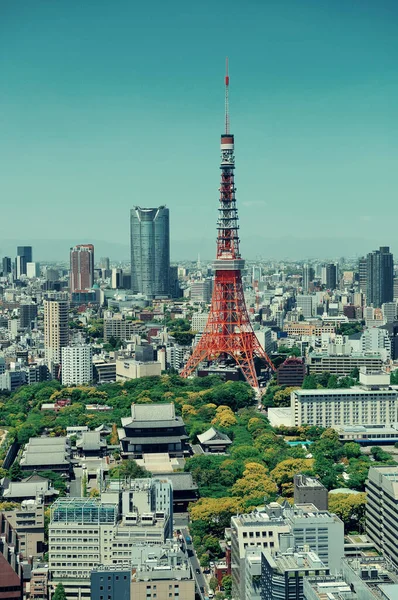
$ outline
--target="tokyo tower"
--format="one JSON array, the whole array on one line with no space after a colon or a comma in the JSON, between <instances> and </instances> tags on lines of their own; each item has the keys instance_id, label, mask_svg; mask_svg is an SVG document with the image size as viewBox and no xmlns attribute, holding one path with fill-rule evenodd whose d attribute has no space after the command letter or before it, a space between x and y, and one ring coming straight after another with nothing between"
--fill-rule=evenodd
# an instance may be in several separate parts
<instances>
[{"instance_id":1,"label":"tokyo tower","mask_svg":"<svg viewBox=\"0 0 398 600\"><path fill-rule=\"evenodd\" d=\"M181 373L182 377L188 377L203 360L213 361L220 357L231 357L241 369L248 383L259 393L259 386L254 361L255 357L263 359L268 365L270 369L274 370L273 364L255 336L248 314L245 302L241 273L244 268L244 261L240 256L238 230L238 214L236 204L234 177L235 162L234 151L234 137L230 132L229 109L229 79L227 58L225 82L225 133L221 135L221 180L220 193L216 260L213 264L215 279L209 316L201 338Z\"/></svg>"}]
</instances>

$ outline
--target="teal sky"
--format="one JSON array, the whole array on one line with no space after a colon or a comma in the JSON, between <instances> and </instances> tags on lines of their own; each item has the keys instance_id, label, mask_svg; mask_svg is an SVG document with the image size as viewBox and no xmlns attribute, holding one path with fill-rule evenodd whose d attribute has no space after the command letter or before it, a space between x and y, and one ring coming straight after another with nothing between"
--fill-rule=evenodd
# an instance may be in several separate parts
<instances>
[{"instance_id":1,"label":"teal sky","mask_svg":"<svg viewBox=\"0 0 398 600\"><path fill-rule=\"evenodd\" d=\"M276 258L360 254L379 245L390 245L397 255L398 111L398 1L392 0L245 0L188 2L179 0L140 2L129 0L1 0L0 9L0 255L7 253L11 244L31 242L39 248L36 259L66 256L69 244L95 242L100 252L128 259L129 209L135 204L146 206L168 205L171 215L172 257L176 259L214 256L219 178L219 138L223 125L223 82L225 54L230 56L231 94L231 127L236 143L236 184L241 226L242 254L247 258Z\"/></svg>"}]
</instances>

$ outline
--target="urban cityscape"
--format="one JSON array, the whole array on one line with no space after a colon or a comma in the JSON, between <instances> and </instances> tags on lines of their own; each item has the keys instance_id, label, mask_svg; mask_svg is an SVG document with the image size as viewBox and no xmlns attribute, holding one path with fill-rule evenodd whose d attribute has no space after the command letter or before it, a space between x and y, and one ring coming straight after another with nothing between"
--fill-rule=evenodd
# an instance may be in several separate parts
<instances>
[{"instance_id":1,"label":"urban cityscape","mask_svg":"<svg viewBox=\"0 0 398 600\"><path fill-rule=\"evenodd\" d=\"M218 162L199 176L213 181L218 194L211 212L204 202L201 214L214 238L213 258L199 243L195 256L175 257L173 220L180 218L170 193L152 195L150 181L146 198L132 194L128 212L112 200L105 210L93 210L92 219L128 221L129 237L117 242L129 246L129 257L99 253L93 235L68 232L76 242L64 248L63 259L46 256L18 227L25 217L24 210L4 226L0 240L0 600L397 600L398 585L398 262L393 253L397 239L380 228L378 245L371 241L342 256L337 234L334 254L320 247L311 255L279 259L245 253L248 219L257 216L235 181L240 181L240 157L245 151L238 134L236 158L234 126L244 114L231 58L217 78L220 131L213 131L213 146L221 133ZM12 252L3 253L9 231L18 242ZM330 207L324 209L325 239L327 234ZM54 213L47 227L62 227ZM378 9L384 13L392 4L386 1ZM194 237L195 215L189 226Z\"/></svg>"}]
</instances>

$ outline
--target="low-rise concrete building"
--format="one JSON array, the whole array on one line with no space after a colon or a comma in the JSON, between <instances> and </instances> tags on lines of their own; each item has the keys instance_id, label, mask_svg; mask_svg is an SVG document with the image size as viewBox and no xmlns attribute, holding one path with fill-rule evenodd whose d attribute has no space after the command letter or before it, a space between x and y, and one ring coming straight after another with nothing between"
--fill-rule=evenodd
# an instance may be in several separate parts
<instances>
[{"instance_id":1,"label":"low-rise concrete building","mask_svg":"<svg viewBox=\"0 0 398 600\"><path fill-rule=\"evenodd\" d=\"M37 557L42 555L45 549L44 505L39 499L37 500L25 500L21 503L21 507L11 510L4 511L5 516L19 537L20 549L20 553L24 559L29 559L29 557Z\"/></svg>"}]
</instances>

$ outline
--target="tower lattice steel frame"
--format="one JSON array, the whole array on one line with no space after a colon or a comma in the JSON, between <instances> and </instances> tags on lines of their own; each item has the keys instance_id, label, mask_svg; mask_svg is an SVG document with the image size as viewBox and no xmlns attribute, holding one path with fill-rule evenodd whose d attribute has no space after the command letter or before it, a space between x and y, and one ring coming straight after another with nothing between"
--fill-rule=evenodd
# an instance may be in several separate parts
<instances>
[{"instance_id":1,"label":"tower lattice steel frame","mask_svg":"<svg viewBox=\"0 0 398 600\"><path fill-rule=\"evenodd\" d=\"M201 338L181 373L183 377L187 377L195 370L199 363L205 360L214 361L221 355L229 355L241 369L247 381L258 392L259 386L254 361L255 356L263 359L268 365L270 369L274 370L273 364L256 337L251 324L245 303L241 272L244 268L244 261L240 256L238 229L238 214L236 204L234 177L235 162L234 151L234 137L229 130L229 81L228 58L225 81L225 133L221 135L221 178L217 246L217 255L214 263L215 279L210 311L207 323Z\"/></svg>"}]
</instances>

